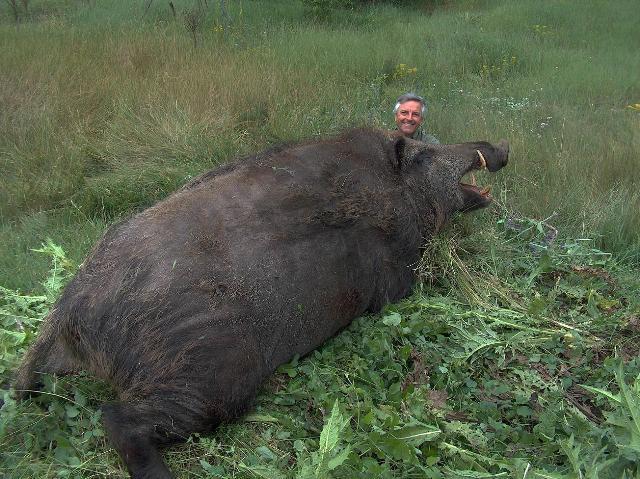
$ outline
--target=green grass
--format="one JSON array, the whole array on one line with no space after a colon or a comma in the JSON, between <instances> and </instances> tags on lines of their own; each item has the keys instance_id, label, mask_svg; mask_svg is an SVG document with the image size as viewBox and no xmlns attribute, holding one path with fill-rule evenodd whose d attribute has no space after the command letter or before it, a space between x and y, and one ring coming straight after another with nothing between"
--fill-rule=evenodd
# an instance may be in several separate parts
<instances>
[{"instance_id":1,"label":"green grass","mask_svg":"<svg viewBox=\"0 0 640 479\"><path fill-rule=\"evenodd\" d=\"M631 414L638 405L622 399L638 383L638 266L640 262L639 170L640 112L626 106L640 102L637 5L633 0L574 2L489 1L381 3L358 10L336 12L321 21L311 18L301 1L228 1L232 21L226 26L217 2L211 0L196 34L196 46L183 18L194 1L174 0L178 16L174 19L167 2L157 0L143 17L143 2L55 0L32 0L17 26L4 2L0 8L0 284L0 376L7 379L66 276L41 285L51 274L49 256L33 252L50 238L68 255L67 267L80 262L107 225L162 198L195 175L239 155L257 152L273 144L326 135L352 125L392 126L391 107L398 94L415 89L430 100L426 127L444 142L507 138L513 147L509 166L498 175L494 190L498 204L488 212L458 221L430 245L421 270L422 280L414 296L377 316L362 319L319 351L286 367L266 386L249 418L170 450L166 456L181 477L307 477L414 477L625 477L637 477L637 436ZM7 405L0 418L0 469L13 477L125 477L119 461L105 443L97 407L113 392L89 378L51 380L45 396L32 403ZM559 237L549 246L542 239L553 225Z\"/></svg>"}]
</instances>

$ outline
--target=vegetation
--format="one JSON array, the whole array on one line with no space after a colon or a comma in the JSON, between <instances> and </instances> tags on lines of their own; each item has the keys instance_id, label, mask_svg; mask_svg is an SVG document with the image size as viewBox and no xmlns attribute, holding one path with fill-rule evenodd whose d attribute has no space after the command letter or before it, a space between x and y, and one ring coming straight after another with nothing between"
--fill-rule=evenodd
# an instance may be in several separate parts
<instances>
[{"instance_id":1,"label":"vegetation","mask_svg":"<svg viewBox=\"0 0 640 479\"><path fill-rule=\"evenodd\" d=\"M241 154L258 151L274 143L325 135L358 123L391 127L390 107L399 94L413 89L431 100L426 127L444 142L506 137L512 142L512 159L494 186L495 208L458 220L426 247L419 286L411 297L374 316L361 318L321 349L282 368L264 388L254 409L241 421L166 451L171 466L181 477L296 478L413 477L640 478L640 296L640 231L638 183L640 60L634 49L639 15L634 0L611 3L592 0L579 9L572 2L433 1L401 6L402 2L320 1L125 1L34 0L0 3L0 177L0 382L7 381L59 291L108 224L167 195L192 176ZM89 377L47 378L44 393L17 405L7 393L0 417L0 477L126 477L102 430L99 407L114 391Z\"/></svg>"},{"instance_id":2,"label":"vegetation","mask_svg":"<svg viewBox=\"0 0 640 479\"><path fill-rule=\"evenodd\" d=\"M636 357L640 331L640 280L586 240L553 242L543 225L495 211L469 221L461 221L428 247L421 267L422 287L409 299L388 307L379 315L362 318L309 357L286 364L264 388L254 409L242 421L221 427L211 436L190 438L187 444L167 451L171 466L183 477L343 478L370 477L425 477L632 478L640 474L640 358ZM0 458L11 477L126 477L114 451L108 449L100 421L99 403L112 397L113 392L90 377L46 378L46 389L31 402L15 404L8 395L0 420ZM56 245L49 243L39 250L53 259L43 295L21 295L3 288L1 310L2 377L8 376L74 266Z\"/></svg>"}]
</instances>

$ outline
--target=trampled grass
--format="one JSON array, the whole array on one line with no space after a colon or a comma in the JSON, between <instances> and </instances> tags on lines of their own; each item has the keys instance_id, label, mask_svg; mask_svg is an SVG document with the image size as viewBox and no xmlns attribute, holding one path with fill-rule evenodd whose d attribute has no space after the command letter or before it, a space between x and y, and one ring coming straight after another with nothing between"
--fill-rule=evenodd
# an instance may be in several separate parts
<instances>
[{"instance_id":1,"label":"trampled grass","mask_svg":"<svg viewBox=\"0 0 640 479\"><path fill-rule=\"evenodd\" d=\"M601 2L436 2L436 9L416 3L402 7L383 4L333 15L325 22L312 21L299 1L229 1L230 24L224 22L217 2L209 1L194 43L183 16L196 2L175 0L176 19L167 3L156 0L145 15L143 2L34 0L17 26L4 3L0 7L0 271L0 343L4 380L33 335L50 300L37 299L51 264L45 256L32 252L50 237L77 265L108 224L165 196L191 177L241 154L259 151L272 144L325 135L353 125L392 126L391 107L398 94L414 89L430 100L426 127L444 142L508 138L512 147L511 161L493 187L499 206L471 220L459 220L430 246L416 295L373 318L363 318L316 354L287 366L265 388L253 412L246 419L169 451L166 457L181 477L302 477L312 470L339 477L582 477L635 477L639 451L624 447L638 438L629 418L636 406L601 391L624 391L619 374L626 374L628 387L638 386L638 264L640 257L639 175L640 111L627 106L640 102L637 5L635 1ZM0 424L0 471L14 477L125 477L120 464L104 440L97 407L112 392L90 379L51 380L45 394L61 397L5 407ZM332 432L340 439L321 450L319 436L350 416L349 426ZM543 237L553 225L560 234L550 246Z\"/></svg>"}]
</instances>

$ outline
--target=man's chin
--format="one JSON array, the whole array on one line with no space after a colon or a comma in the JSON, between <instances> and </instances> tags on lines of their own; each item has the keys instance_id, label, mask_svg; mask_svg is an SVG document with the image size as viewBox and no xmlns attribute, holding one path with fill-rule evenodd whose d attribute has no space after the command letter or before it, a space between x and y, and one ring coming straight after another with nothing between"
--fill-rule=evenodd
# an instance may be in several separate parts
<instances>
[{"instance_id":1,"label":"man's chin","mask_svg":"<svg viewBox=\"0 0 640 479\"><path fill-rule=\"evenodd\" d=\"M402 128L401 126L400 130L403 134L407 136L411 136L415 133L416 129L417 128Z\"/></svg>"}]
</instances>

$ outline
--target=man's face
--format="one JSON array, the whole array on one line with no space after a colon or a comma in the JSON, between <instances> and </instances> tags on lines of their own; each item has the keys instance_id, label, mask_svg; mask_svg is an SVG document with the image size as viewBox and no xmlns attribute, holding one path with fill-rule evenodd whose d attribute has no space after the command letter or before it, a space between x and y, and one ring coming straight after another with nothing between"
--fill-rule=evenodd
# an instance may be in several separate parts
<instances>
[{"instance_id":1,"label":"man's face","mask_svg":"<svg viewBox=\"0 0 640 479\"><path fill-rule=\"evenodd\" d=\"M399 130L406 136L411 136L421 124L423 120L422 113L422 104L417 101L406 101L400 105L395 115L395 119Z\"/></svg>"}]
</instances>

